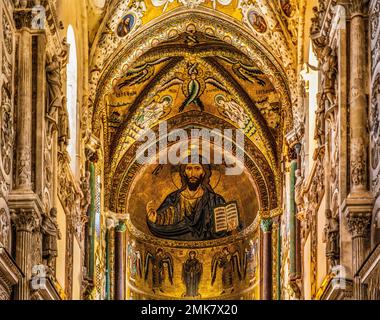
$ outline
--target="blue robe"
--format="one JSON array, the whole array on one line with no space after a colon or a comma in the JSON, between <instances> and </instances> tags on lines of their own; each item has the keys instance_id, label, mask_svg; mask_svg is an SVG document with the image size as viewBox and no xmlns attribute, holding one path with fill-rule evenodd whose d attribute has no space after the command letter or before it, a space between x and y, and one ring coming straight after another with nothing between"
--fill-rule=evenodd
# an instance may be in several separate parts
<instances>
[{"instance_id":1,"label":"blue robe","mask_svg":"<svg viewBox=\"0 0 380 320\"><path fill-rule=\"evenodd\" d=\"M159 225L154 223L147 219L148 226L153 235L162 238L177 240L191 241L202 240L207 240L214 239L225 236L226 232L220 232L216 234L214 231L214 216L213 211L216 206L226 203L223 197L206 188L205 187L203 195L196 205L191 215L189 216L185 216L182 220L170 225ZM157 214L159 215L165 212L169 207L173 207L176 215L180 216L180 200L182 189L169 194L157 210Z\"/></svg>"}]
</instances>

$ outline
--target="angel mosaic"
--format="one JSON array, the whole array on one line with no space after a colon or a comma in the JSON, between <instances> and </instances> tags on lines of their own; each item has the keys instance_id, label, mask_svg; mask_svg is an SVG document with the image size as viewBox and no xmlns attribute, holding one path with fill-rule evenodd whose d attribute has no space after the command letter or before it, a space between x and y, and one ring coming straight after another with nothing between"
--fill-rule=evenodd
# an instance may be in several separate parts
<instances>
[{"instance_id":1,"label":"angel mosaic","mask_svg":"<svg viewBox=\"0 0 380 320\"><path fill-rule=\"evenodd\" d=\"M244 129L247 127L250 122L250 118L249 117L241 106L234 101L232 100L228 101L228 99L223 95L220 94L215 96L215 102L219 112L221 115L235 123L239 128Z\"/></svg>"},{"instance_id":2,"label":"angel mosaic","mask_svg":"<svg viewBox=\"0 0 380 320\"><path fill-rule=\"evenodd\" d=\"M240 61L230 57L224 56L220 56L221 59L232 65L232 69L236 76L237 76L241 79L252 83L256 83L261 86L265 86L266 84L265 80L263 80L260 76L264 75L264 73L260 70L253 66L244 63Z\"/></svg>"},{"instance_id":3,"label":"angel mosaic","mask_svg":"<svg viewBox=\"0 0 380 320\"><path fill-rule=\"evenodd\" d=\"M156 253L152 255L151 251L146 253L144 268L145 280L148 280L149 270L150 263L152 266L151 270L152 282L152 291L157 294L157 291L164 292L162 288L165 278L165 272L168 275L170 283L173 284L173 259L169 252L165 252L162 248L157 248Z\"/></svg>"},{"instance_id":4,"label":"angel mosaic","mask_svg":"<svg viewBox=\"0 0 380 320\"><path fill-rule=\"evenodd\" d=\"M153 125L159 120L163 118L168 115L171 111L171 107L174 99L170 96L164 96L159 99L156 96L152 101L148 102L146 106L140 107L137 111L132 117L130 126L128 127L128 131L127 136L137 140L141 135L142 133Z\"/></svg>"},{"instance_id":5,"label":"angel mosaic","mask_svg":"<svg viewBox=\"0 0 380 320\"><path fill-rule=\"evenodd\" d=\"M135 243L133 240L132 242L128 244L128 254L127 252L128 260L128 266L130 275L130 279L135 280L137 275L138 276L142 279L142 260L140 251L136 250L135 249Z\"/></svg>"},{"instance_id":6,"label":"angel mosaic","mask_svg":"<svg viewBox=\"0 0 380 320\"><path fill-rule=\"evenodd\" d=\"M137 126L143 129L148 129L149 125L154 123L160 119L162 119L165 115L169 114L171 110L171 106L173 102L173 98L170 96L164 96L158 101L154 100L149 103L145 108L137 112L135 118Z\"/></svg>"},{"instance_id":7,"label":"angel mosaic","mask_svg":"<svg viewBox=\"0 0 380 320\"><path fill-rule=\"evenodd\" d=\"M120 90L125 87L143 83L150 79L154 74L155 70L155 66L156 66L170 59L171 58L161 58L150 61L144 62L133 67L128 69L123 77L121 82L117 85L117 89Z\"/></svg>"},{"instance_id":8,"label":"angel mosaic","mask_svg":"<svg viewBox=\"0 0 380 320\"><path fill-rule=\"evenodd\" d=\"M204 75L204 71L200 68L198 62L187 61L187 71L181 76L177 76L163 84L158 89L159 92L167 89L173 86L178 85L182 85L182 90L186 98L181 105L178 112L183 112L189 105L194 104L202 111L205 111L204 105L200 98L204 92L208 83L219 89L225 92L228 92L228 89L222 84L215 79L210 76Z\"/></svg>"},{"instance_id":9,"label":"angel mosaic","mask_svg":"<svg viewBox=\"0 0 380 320\"><path fill-rule=\"evenodd\" d=\"M220 293L223 294L234 293L234 279L236 274L241 281L242 279L240 264L240 254L238 250L232 252L225 246L222 251L216 253L212 259L211 270L211 275L212 279L211 284L212 286L215 282L216 278L218 269L222 269L222 273L221 275L223 291Z\"/></svg>"}]
</instances>

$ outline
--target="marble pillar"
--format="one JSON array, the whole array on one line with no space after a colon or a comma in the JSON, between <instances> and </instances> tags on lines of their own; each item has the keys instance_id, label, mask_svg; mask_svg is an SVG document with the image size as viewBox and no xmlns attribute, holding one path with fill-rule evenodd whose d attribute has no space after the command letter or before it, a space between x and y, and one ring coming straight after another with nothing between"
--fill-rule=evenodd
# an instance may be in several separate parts
<instances>
[{"instance_id":1,"label":"marble pillar","mask_svg":"<svg viewBox=\"0 0 380 320\"><path fill-rule=\"evenodd\" d=\"M39 225L39 217L33 209L29 210L20 209L18 210L12 210L12 220L16 228L16 262L21 271L24 273L24 277L20 280L17 286L15 293L15 300L29 300L30 296L30 285L32 267L31 263L32 259L31 255L32 251L32 238L34 229Z\"/></svg>"},{"instance_id":2,"label":"marble pillar","mask_svg":"<svg viewBox=\"0 0 380 320\"><path fill-rule=\"evenodd\" d=\"M115 300L124 300L125 298L124 292L125 286L125 276L123 260L124 260L123 249L124 248L123 243L124 235L125 237L126 226L125 222L122 221L118 223L115 229L115 269L115 290L114 288L115 296Z\"/></svg>"},{"instance_id":3,"label":"marble pillar","mask_svg":"<svg viewBox=\"0 0 380 320\"><path fill-rule=\"evenodd\" d=\"M367 237L367 227L370 222L373 199L367 188L368 174L368 157L367 152L368 144L367 121L367 114L368 104L366 94L365 82L366 72L366 56L365 52L366 40L364 13L364 0L352 0L350 7L351 11L350 44L350 63L351 67L350 74L350 142L351 146L350 163L351 187L349 199L355 202L357 210L350 210L348 218L349 228L352 235L353 245L353 271L355 273L363 262L365 250L365 242L363 238ZM359 209L363 205L362 211ZM361 230L361 232L356 232L356 230Z\"/></svg>"},{"instance_id":4,"label":"marble pillar","mask_svg":"<svg viewBox=\"0 0 380 320\"><path fill-rule=\"evenodd\" d=\"M16 154L15 173L15 179L13 189L9 196L9 204L12 214L12 220L16 230L16 248L15 259L18 266L24 275L17 285L15 292L15 299L20 300L26 300L30 299L30 283L33 264L33 259L32 254L34 247L33 231L39 226L40 220L40 203L33 191L32 172L32 144L33 84L33 50L32 46L33 32L28 26L28 22L29 12L22 12L15 18L22 22L18 30L18 41L19 49L16 57L18 65L18 72L16 75L18 92L17 99Z\"/></svg>"},{"instance_id":5,"label":"marble pillar","mask_svg":"<svg viewBox=\"0 0 380 320\"><path fill-rule=\"evenodd\" d=\"M296 175L297 165L297 161L293 160L290 165L289 201L289 244L290 266L290 277L292 280L297 278L297 274L296 239L296 212L295 193Z\"/></svg>"},{"instance_id":6,"label":"marble pillar","mask_svg":"<svg viewBox=\"0 0 380 320\"><path fill-rule=\"evenodd\" d=\"M352 268L356 274L359 270L367 257L368 237L370 231L370 227L371 217L366 213L361 213L349 216L348 221L348 226L352 236L352 248L353 264ZM355 275L354 278L354 291L353 293L354 299L359 300L363 299L363 292L359 277Z\"/></svg>"},{"instance_id":7,"label":"marble pillar","mask_svg":"<svg viewBox=\"0 0 380 320\"><path fill-rule=\"evenodd\" d=\"M19 46L18 69L18 102L17 141L16 183L15 186L17 190L21 190L30 191L32 187L31 181L32 149L31 151L32 139L32 56L32 39L31 30L23 27L19 32Z\"/></svg>"},{"instance_id":8,"label":"marble pillar","mask_svg":"<svg viewBox=\"0 0 380 320\"><path fill-rule=\"evenodd\" d=\"M301 276L302 264L301 250L302 251L301 226L301 222L298 216L298 211L296 197L297 199L297 188L299 189L302 182L301 172L302 168L301 149L302 147L300 143L295 144L295 149L297 157L297 169L295 173L294 199L295 203L295 259L296 275L298 280Z\"/></svg>"},{"instance_id":9,"label":"marble pillar","mask_svg":"<svg viewBox=\"0 0 380 320\"><path fill-rule=\"evenodd\" d=\"M272 300L273 293L272 274L272 262L273 264L272 257L272 219L263 219L261 222L261 229L263 233L263 253L262 257L263 261L262 265L263 267L263 291L262 289L263 296L263 300Z\"/></svg>"},{"instance_id":10,"label":"marble pillar","mask_svg":"<svg viewBox=\"0 0 380 320\"><path fill-rule=\"evenodd\" d=\"M363 0L353 0L350 7L351 9L350 50L350 117L351 161L350 165L351 171L351 193L356 194L365 193L367 190L367 173L368 159L366 150L368 145L367 122L367 112L368 106L365 87L366 67L366 54L365 29L363 11Z\"/></svg>"},{"instance_id":11,"label":"marble pillar","mask_svg":"<svg viewBox=\"0 0 380 320\"><path fill-rule=\"evenodd\" d=\"M352 240L352 266L354 275L359 270L365 259L368 247L369 227L371 219L371 214L373 206L373 197L368 188L368 153L367 155L369 136L367 130L367 124L368 102L366 94L367 62L366 54L365 7L365 0L351 0L349 6L351 19L350 22L350 92L349 96L350 120L350 193L346 199L345 208L348 228L351 234ZM354 298L359 300L360 292L358 287L354 285Z\"/></svg>"}]
</instances>

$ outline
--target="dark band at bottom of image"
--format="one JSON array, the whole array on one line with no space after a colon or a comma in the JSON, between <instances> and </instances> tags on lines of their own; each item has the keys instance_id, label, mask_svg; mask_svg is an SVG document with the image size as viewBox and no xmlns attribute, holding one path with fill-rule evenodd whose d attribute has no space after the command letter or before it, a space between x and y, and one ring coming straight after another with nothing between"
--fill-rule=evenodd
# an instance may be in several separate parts
<instances>
[{"instance_id":1,"label":"dark band at bottom of image","mask_svg":"<svg viewBox=\"0 0 380 320\"><path fill-rule=\"evenodd\" d=\"M147 316L163 316L168 318L172 318L190 316L200 316L204 315L215 316L237 316L242 308L242 306L232 302L218 302L214 301L208 302L200 302L194 303L190 301L174 301L159 302L152 301L148 302L140 302L136 303L136 317L140 314L142 319Z\"/></svg>"}]
</instances>

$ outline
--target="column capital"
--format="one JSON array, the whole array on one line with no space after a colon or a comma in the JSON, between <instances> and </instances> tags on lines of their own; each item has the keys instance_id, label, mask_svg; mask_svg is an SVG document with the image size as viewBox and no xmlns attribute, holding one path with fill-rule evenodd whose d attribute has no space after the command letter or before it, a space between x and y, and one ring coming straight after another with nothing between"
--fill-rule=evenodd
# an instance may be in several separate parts
<instances>
[{"instance_id":1,"label":"column capital","mask_svg":"<svg viewBox=\"0 0 380 320\"><path fill-rule=\"evenodd\" d=\"M12 209L11 211L11 215L12 221L15 225L17 231L21 231L32 232L40 225L40 219L37 213L34 209L20 209L16 210Z\"/></svg>"},{"instance_id":2,"label":"column capital","mask_svg":"<svg viewBox=\"0 0 380 320\"><path fill-rule=\"evenodd\" d=\"M266 219L262 219L260 224L261 228L264 233L268 233L272 231L272 225L273 223L271 218L264 218Z\"/></svg>"},{"instance_id":3,"label":"column capital","mask_svg":"<svg viewBox=\"0 0 380 320\"><path fill-rule=\"evenodd\" d=\"M372 216L371 214L367 212L362 212L364 213L353 213L348 215L347 218L347 222L348 228L353 238L361 237L362 238L366 238L369 236L371 220Z\"/></svg>"},{"instance_id":4,"label":"column capital","mask_svg":"<svg viewBox=\"0 0 380 320\"><path fill-rule=\"evenodd\" d=\"M97 162L99 158L99 154L98 154L101 148L101 143L99 139L96 135L92 134L90 134L87 138L85 150L86 157L88 160L93 162Z\"/></svg>"},{"instance_id":5,"label":"column capital","mask_svg":"<svg viewBox=\"0 0 380 320\"><path fill-rule=\"evenodd\" d=\"M123 214L117 213L110 211L108 211L106 217L107 215L107 227L108 229L115 228L115 231L118 232L125 232L127 228L126 222L129 217L129 215L127 214Z\"/></svg>"},{"instance_id":6,"label":"column capital","mask_svg":"<svg viewBox=\"0 0 380 320\"><path fill-rule=\"evenodd\" d=\"M19 29L25 28L30 29L32 24L33 15L32 14L32 8L28 7L20 7L14 9L14 17L16 28Z\"/></svg>"},{"instance_id":7,"label":"column capital","mask_svg":"<svg viewBox=\"0 0 380 320\"><path fill-rule=\"evenodd\" d=\"M127 229L126 221L124 220L119 220L117 226L116 224L115 230L116 232L120 232L122 233L126 231Z\"/></svg>"},{"instance_id":8,"label":"column capital","mask_svg":"<svg viewBox=\"0 0 380 320\"><path fill-rule=\"evenodd\" d=\"M360 237L366 237L369 233L369 229L371 221L374 201L373 197L369 192L358 195L354 195L350 194L347 198L342 205L343 211L347 220L347 225L350 232L353 238Z\"/></svg>"},{"instance_id":9,"label":"column capital","mask_svg":"<svg viewBox=\"0 0 380 320\"><path fill-rule=\"evenodd\" d=\"M368 2L367 0L351 0L349 4L348 5L351 16L352 17L359 15L363 15L365 12L365 7Z\"/></svg>"}]
</instances>

